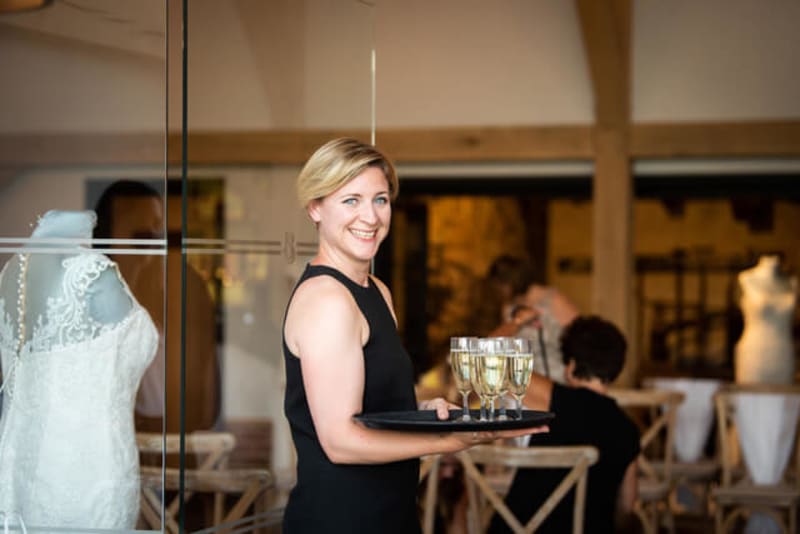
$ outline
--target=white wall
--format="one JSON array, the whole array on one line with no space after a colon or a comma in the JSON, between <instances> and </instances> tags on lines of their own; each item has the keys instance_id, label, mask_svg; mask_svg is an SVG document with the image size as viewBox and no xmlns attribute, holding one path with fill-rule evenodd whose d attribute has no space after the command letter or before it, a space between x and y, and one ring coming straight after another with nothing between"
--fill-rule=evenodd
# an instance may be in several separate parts
<instances>
[{"instance_id":1,"label":"white wall","mask_svg":"<svg viewBox=\"0 0 800 534\"><path fill-rule=\"evenodd\" d=\"M165 60L155 57L87 43L77 40L0 25L0 70L3 74L0 86L0 133L94 131L99 132L163 131L165 122Z\"/></svg>"},{"instance_id":2,"label":"white wall","mask_svg":"<svg viewBox=\"0 0 800 534\"><path fill-rule=\"evenodd\" d=\"M373 9L358 1L299 0L193 0L190 4L189 111L190 127L201 130L369 127L371 119L370 53L373 42L377 53L377 122L379 128L475 125L589 123L592 117L592 99L574 2L543 0L378 0ZM800 118L800 71L798 64L800 5L796 0L638 0L633 3L633 117L640 121ZM98 15L66 12L39 22L48 11L0 18L0 69L4 74L0 90L0 131L115 131L164 130L165 59L155 54L157 35L144 42L131 36L166 28L165 3L149 1L133 15L123 0L97 3L108 12L127 19L115 42L108 19ZM170 56L171 68L178 68L177 57ZM174 112L180 101L170 100Z\"/></svg>"},{"instance_id":3,"label":"white wall","mask_svg":"<svg viewBox=\"0 0 800 534\"><path fill-rule=\"evenodd\" d=\"M635 0L634 5L633 29L633 118L642 121L701 121L800 118L800 61L798 54L800 47L800 3L795 0Z\"/></svg>"},{"instance_id":4,"label":"white wall","mask_svg":"<svg viewBox=\"0 0 800 534\"><path fill-rule=\"evenodd\" d=\"M574 4L570 1L505 0L490 2L479 0L410 0L401 2L384 0L377 3L376 40L378 63L378 127L450 126L495 124L500 125L590 123L593 117L591 89Z\"/></svg>"}]
</instances>

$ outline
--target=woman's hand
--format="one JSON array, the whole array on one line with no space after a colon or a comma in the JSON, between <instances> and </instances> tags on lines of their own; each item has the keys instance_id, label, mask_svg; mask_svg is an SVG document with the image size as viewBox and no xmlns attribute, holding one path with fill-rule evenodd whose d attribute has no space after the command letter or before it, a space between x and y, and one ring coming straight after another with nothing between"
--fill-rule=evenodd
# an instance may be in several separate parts
<instances>
[{"instance_id":1,"label":"woman's hand","mask_svg":"<svg viewBox=\"0 0 800 534\"><path fill-rule=\"evenodd\" d=\"M436 410L438 419L443 420L449 419L449 410L454 409L460 409L460 407L452 403L441 397L438 397L433 399L418 401L418 410Z\"/></svg>"},{"instance_id":2,"label":"woman's hand","mask_svg":"<svg viewBox=\"0 0 800 534\"><path fill-rule=\"evenodd\" d=\"M506 439L519 437L532 434L536 434L549 432L549 428L546 424L542 426L524 429L497 431L456 432L452 434L463 443L465 448L476 445L490 443L500 439Z\"/></svg>"},{"instance_id":3,"label":"woman's hand","mask_svg":"<svg viewBox=\"0 0 800 534\"><path fill-rule=\"evenodd\" d=\"M539 315L538 311L524 304L518 304L512 309L511 316L511 321L518 329L524 326L533 325L538 326Z\"/></svg>"}]
</instances>

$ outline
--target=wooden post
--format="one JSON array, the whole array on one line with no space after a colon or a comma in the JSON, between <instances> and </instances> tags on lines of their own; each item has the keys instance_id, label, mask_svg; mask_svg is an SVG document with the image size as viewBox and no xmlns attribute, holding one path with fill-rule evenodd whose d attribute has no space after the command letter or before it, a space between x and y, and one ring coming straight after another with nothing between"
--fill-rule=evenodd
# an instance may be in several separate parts
<instances>
[{"instance_id":1,"label":"wooden post","mask_svg":"<svg viewBox=\"0 0 800 534\"><path fill-rule=\"evenodd\" d=\"M614 322L626 336L629 348L626 366L618 382L631 385L636 379L639 356L635 338L633 240L633 193L630 157L630 0L575 0L577 6L593 89L595 116L592 138L594 161L593 195L592 312Z\"/></svg>"}]
</instances>

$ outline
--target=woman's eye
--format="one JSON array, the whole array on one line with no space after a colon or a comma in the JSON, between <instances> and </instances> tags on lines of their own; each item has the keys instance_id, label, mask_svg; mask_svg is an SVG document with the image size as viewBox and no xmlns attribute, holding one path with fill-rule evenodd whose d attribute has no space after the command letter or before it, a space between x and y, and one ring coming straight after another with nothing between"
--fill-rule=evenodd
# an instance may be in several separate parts
<instances>
[{"instance_id":1,"label":"woman's eye","mask_svg":"<svg viewBox=\"0 0 800 534\"><path fill-rule=\"evenodd\" d=\"M345 199L343 203L351 206L356 204L357 203L357 199L355 198L347 198L349 199Z\"/></svg>"},{"instance_id":2,"label":"woman's eye","mask_svg":"<svg viewBox=\"0 0 800 534\"><path fill-rule=\"evenodd\" d=\"M387 197L377 197L375 200L376 203L381 205L388 204L389 201Z\"/></svg>"}]
</instances>

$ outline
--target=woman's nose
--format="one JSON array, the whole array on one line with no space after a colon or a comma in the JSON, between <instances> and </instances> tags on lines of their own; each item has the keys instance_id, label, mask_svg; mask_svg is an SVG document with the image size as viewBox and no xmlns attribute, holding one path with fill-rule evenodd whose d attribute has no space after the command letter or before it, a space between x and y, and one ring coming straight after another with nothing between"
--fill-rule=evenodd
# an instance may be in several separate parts
<instances>
[{"instance_id":1,"label":"woman's nose","mask_svg":"<svg viewBox=\"0 0 800 534\"><path fill-rule=\"evenodd\" d=\"M361 211L360 215L362 220L370 223L374 222L378 219L376 207L373 203L365 203Z\"/></svg>"}]
</instances>

